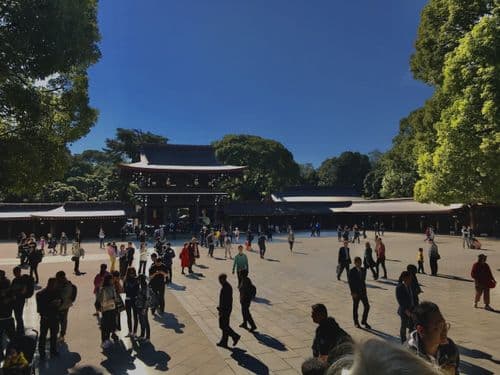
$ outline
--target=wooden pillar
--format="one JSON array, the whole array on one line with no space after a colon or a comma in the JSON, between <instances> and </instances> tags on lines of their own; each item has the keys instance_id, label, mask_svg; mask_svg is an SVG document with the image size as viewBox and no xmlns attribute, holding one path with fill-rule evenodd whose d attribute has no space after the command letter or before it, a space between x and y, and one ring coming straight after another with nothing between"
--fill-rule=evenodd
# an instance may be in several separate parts
<instances>
[{"instance_id":1,"label":"wooden pillar","mask_svg":"<svg viewBox=\"0 0 500 375\"><path fill-rule=\"evenodd\" d=\"M163 198L163 224L166 225L168 224L167 219L167 212L168 208L167 207L168 195L164 195Z\"/></svg>"}]
</instances>

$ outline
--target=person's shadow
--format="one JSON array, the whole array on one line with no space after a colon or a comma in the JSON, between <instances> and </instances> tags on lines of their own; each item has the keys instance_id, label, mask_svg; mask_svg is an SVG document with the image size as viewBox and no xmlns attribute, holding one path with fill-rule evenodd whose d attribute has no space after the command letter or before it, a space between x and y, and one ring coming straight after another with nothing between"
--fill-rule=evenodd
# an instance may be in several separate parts
<instances>
[{"instance_id":1,"label":"person's shadow","mask_svg":"<svg viewBox=\"0 0 500 375\"><path fill-rule=\"evenodd\" d=\"M248 354L245 350L238 348L229 349L232 351L231 358L237 362L239 366L255 374L265 375L269 374L269 368L262 362L258 359Z\"/></svg>"},{"instance_id":2,"label":"person's shadow","mask_svg":"<svg viewBox=\"0 0 500 375\"><path fill-rule=\"evenodd\" d=\"M155 370L164 371L168 371L168 363L171 358L166 352L162 351L157 351L154 346L151 342L147 343L143 343L133 340L132 345L136 353L136 357L143 362L146 366L155 368Z\"/></svg>"},{"instance_id":3,"label":"person's shadow","mask_svg":"<svg viewBox=\"0 0 500 375\"><path fill-rule=\"evenodd\" d=\"M186 290L186 286L180 285L172 282L168 284L167 283L168 288L176 291L184 291Z\"/></svg>"},{"instance_id":4,"label":"person's shadow","mask_svg":"<svg viewBox=\"0 0 500 375\"><path fill-rule=\"evenodd\" d=\"M164 328L175 330L173 331L179 334L184 333L183 329L186 326L182 323L180 323L175 315L171 313L164 312L163 315L154 317L154 320L157 321L161 323Z\"/></svg>"},{"instance_id":5,"label":"person's shadow","mask_svg":"<svg viewBox=\"0 0 500 375\"><path fill-rule=\"evenodd\" d=\"M452 275L439 274L435 275L440 278L444 278L454 280L468 282L473 282L474 280L461 277Z\"/></svg>"},{"instance_id":6,"label":"person's shadow","mask_svg":"<svg viewBox=\"0 0 500 375\"><path fill-rule=\"evenodd\" d=\"M458 344L458 348L461 355L464 355L472 358L489 360L490 361L495 364L500 365L500 360L496 359L490 354L476 349L472 349L459 345Z\"/></svg>"},{"instance_id":7,"label":"person's shadow","mask_svg":"<svg viewBox=\"0 0 500 375\"><path fill-rule=\"evenodd\" d=\"M261 297L255 297L252 301L255 303L263 304L268 305L272 305L271 301L265 298Z\"/></svg>"},{"instance_id":8,"label":"person's shadow","mask_svg":"<svg viewBox=\"0 0 500 375\"><path fill-rule=\"evenodd\" d=\"M264 334L257 332L252 333L259 343L266 346L279 351L289 351L286 347L282 342L275 338L267 334Z\"/></svg>"},{"instance_id":9,"label":"person's shadow","mask_svg":"<svg viewBox=\"0 0 500 375\"><path fill-rule=\"evenodd\" d=\"M41 375L66 374L68 370L74 367L81 361L81 357L79 353L69 351L67 344L62 344L59 348L59 356L55 358L47 357L47 359L43 361L39 361L38 365L39 373Z\"/></svg>"},{"instance_id":10,"label":"person's shadow","mask_svg":"<svg viewBox=\"0 0 500 375\"><path fill-rule=\"evenodd\" d=\"M103 349L103 353L107 358L100 363L110 374L124 375L128 374L129 371L137 368L134 363L135 357L132 353L133 348L127 349L122 340L118 341L119 342L114 342L111 347L107 349Z\"/></svg>"}]
</instances>

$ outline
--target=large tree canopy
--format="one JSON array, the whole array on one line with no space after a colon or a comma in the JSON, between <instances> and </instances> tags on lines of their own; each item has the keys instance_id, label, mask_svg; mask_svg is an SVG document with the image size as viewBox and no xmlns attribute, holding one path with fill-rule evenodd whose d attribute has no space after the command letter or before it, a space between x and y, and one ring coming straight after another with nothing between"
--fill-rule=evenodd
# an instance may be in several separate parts
<instances>
[{"instance_id":1,"label":"large tree canopy","mask_svg":"<svg viewBox=\"0 0 500 375\"><path fill-rule=\"evenodd\" d=\"M162 144L168 142L168 138L149 132L144 132L138 129L131 129L117 128L115 138L110 138L106 139L106 146L104 150L115 162L128 161L138 161L140 153L140 145L148 143Z\"/></svg>"},{"instance_id":2,"label":"large tree canopy","mask_svg":"<svg viewBox=\"0 0 500 375\"><path fill-rule=\"evenodd\" d=\"M345 151L337 157L333 157L325 160L318 169L319 185L324 186L349 187L361 193L363 190L363 183L365 176L369 173L371 168L370 161L368 156L357 152Z\"/></svg>"},{"instance_id":3,"label":"large tree canopy","mask_svg":"<svg viewBox=\"0 0 500 375\"><path fill-rule=\"evenodd\" d=\"M97 5L95 0L7 0L0 3L0 172L0 192L33 193L46 181L47 177L56 178L63 174L68 159L67 144L87 134L97 119L97 111L89 106L87 68L99 59L100 53L97 44L99 37L96 16Z\"/></svg>"},{"instance_id":4,"label":"large tree canopy","mask_svg":"<svg viewBox=\"0 0 500 375\"><path fill-rule=\"evenodd\" d=\"M472 203L500 203L500 60L499 56L500 38L500 8L492 15L486 15L461 39L457 48L446 57L442 93L447 102L436 125L437 133L437 146L432 153L420 153L418 160L419 171L422 178L415 187L416 198L425 201L432 200L445 203L457 202Z\"/></svg>"},{"instance_id":5,"label":"large tree canopy","mask_svg":"<svg viewBox=\"0 0 500 375\"><path fill-rule=\"evenodd\" d=\"M232 199L258 199L268 195L272 192L281 190L284 187L297 184L300 180L299 165L294 161L293 156L282 144L276 141L251 135L227 135L219 141L213 143L218 159L223 163L235 165L245 165L249 167L245 172L243 178L235 181L230 181L224 186L232 195Z\"/></svg>"}]
</instances>

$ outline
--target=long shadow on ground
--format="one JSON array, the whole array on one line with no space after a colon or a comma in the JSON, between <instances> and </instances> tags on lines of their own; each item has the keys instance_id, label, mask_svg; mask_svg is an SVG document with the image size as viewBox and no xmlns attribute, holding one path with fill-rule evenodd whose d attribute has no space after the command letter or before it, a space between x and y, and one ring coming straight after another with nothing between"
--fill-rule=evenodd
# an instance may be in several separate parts
<instances>
[{"instance_id":1,"label":"long shadow on ground","mask_svg":"<svg viewBox=\"0 0 500 375\"><path fill-rule=\"evenodd\" d=\"M114 343L112 347L103 351L103 354L108 358L100 363L109 373L119 375L126 375L131 370L137 369L134 363L135 357L132 353L133 349L132 348L128 349L126 348L124 343L120 340L119 342Z\"/></svg>"},{"instance_id":2,"label":"long shadow on ground","mask_svg":"<svg viewBox=\"0 0 500 375\"><path fill-rule=\"evenodd\" d=\"M458 276L450 275L441 274L437 274L437 277L442 278L450 279L460 281L469 282L473 282L473 280L471 279L463 278Z\"/></svg>"},{"instance_id":3,"label":"long shadow on ground","mask_svg":"<svg viewBox=\"0 0 500 375\"><path fill-rule=\"evenodd\" d=\"M150 343L143 343L133 340L133 347L136 352L136 358L142 361L145 365L149 367L153 367L157 370L162 371L168 371L168 362L171 358L168 354L163 351L156 351L154 345Z\"/></svg>"},{"instance_id":4,"label":"long shadow on ground","mask_svg":"<svg viewBox=\"0 0 500 375\"><path fill-rule=\"evenodd\" d=\"M282 342L275 338L267 334L256 332L252 333L259 343L266 346L279 351L289 351L286 347Z\"/></svg>"},{"instance_id":5,"label":"long shadow on ground","mask_svg":"<svg viewBox=\"0 0 500 375\"><path fill-rule=\"evenodd\" d=\"M65 374L68 373L68 370L74 367L81 361L81 357L79 353L69 351L67 346L68 345L64 344L59 347L59 357L51 359L49 355L46 360L39 362L39 374L42 375Z\"/></svg>"},{"instance_id":6,"label":"long shadow on ground","mask_svg":"<svg viewBox=\"0 0 500 375\"><path fill-rule=\"evenodd\" d=\"M238 348L234 348L230 350L232 351L231 357L237 362L239 366L252 372L256 374L265 375L269 374L269 368L262 362L256 358L248 354L245 350Z\"/></svg>"},{"instance_id":7,"label":"long shadow on ground","mask_svg":"<svg viewBox=\"0 0 500 375\"><path fill-rule=\"evenodd\" d=\"M184 324L179 322L175 314L166 312L161 316L156 316L155 315L154 320L162 324L162 326L168 329L171 329L178 334L184 333L183 329L185 326Z\"/></svg>"}]
</instances>

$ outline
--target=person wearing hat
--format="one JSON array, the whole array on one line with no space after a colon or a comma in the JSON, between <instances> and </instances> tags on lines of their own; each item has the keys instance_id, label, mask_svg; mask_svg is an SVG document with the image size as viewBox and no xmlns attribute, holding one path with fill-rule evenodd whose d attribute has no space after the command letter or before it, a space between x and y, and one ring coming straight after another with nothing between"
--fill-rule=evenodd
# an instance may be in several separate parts
<instances>
[{"instance_id":1,"label":"person wearing hat","mask_svg":"<svg viewBox=\"0 0 500 375\"><path fill-rule=\"evenodd\" d=\"M489 266L486 262L487 256L484 254L478 254L478 260L473 266L471 272L471 277L474 279L476 292L474 303L474 307L476 308L482 294L485 306L485 310L493 311L490 305L490 289L496 287L496 281L493 276L491 270Z\"/></svg>"}]
</instances>

